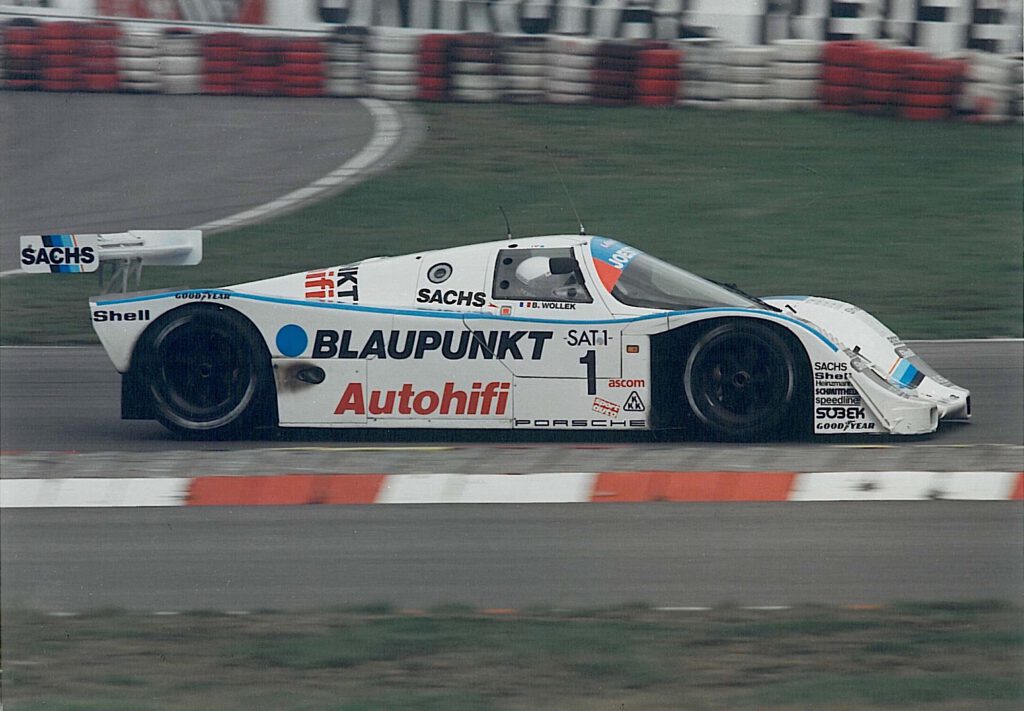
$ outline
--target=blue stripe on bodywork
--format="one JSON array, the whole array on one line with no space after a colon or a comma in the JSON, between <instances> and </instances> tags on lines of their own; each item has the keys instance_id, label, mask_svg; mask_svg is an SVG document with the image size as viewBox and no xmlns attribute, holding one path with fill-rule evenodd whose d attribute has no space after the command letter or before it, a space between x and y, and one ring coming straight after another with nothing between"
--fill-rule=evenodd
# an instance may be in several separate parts
<instances>
[{"instance_id":1,"label":"blue stripe on bodywork","mask_svg":"<svg viewBox=\"0 0 1024 711\"><path fill-rule=\"evenodd\" d=\"M641 316L614 319L566 320L510 317L488 314L449 312L364 306L356 304L340 304L309 301L242 293L228 290L204 289L172 292L95 302L97 306L107 306L143 302L175 297L179 293L192 293L199 291L214 294L224 294L233 299L244 299L260 302L294 306L375 314L396 315L416 317L467 320L487 320L565 325L603 325L632 323L681 315L689 315L705 313L731 313L752 314L788 322L807 330L834 352L839 350L835 344L817 329L802 321L785 315L763 310L732 307L705 308L689 310L669 311Z\"/></svg>"}]
</instances>

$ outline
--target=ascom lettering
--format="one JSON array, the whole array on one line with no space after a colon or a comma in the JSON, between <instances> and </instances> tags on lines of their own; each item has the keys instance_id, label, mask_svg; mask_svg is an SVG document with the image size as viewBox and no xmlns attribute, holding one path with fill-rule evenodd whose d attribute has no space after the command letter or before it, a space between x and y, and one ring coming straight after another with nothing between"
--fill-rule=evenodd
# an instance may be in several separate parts
<instances>
[{"instance_id":1,"label":"ascom lettering","mask_svg":"<svg viewBox=\"0 0 1024 711\"><path fill-rule=\"evenodd\" d=\"M452 331L442 332L431 330L393 331L373 330L362 342L354 341L352 330L337 331L322 329L317 331L313 339L311 358L365 359L371 357L382 359L422 359L429 353L436 352L446 360L505 360L541 360L546 342L554 335L551 331Z\"/></svg>"},{"instance_id":2,"label":"ascom lettering","mask_svg":"<svg viewBox=\"0 0 1024 711\"><path fill-rule=\"evenodd\" d=\"M486 293L480 292L444 290L424 288L417 291L417 302L458 306L468 306L483 307L486 302Z\"/></svg>"},{"instance_id":3,"label":"ascom lettering","mask_svg":"<svg viewBox=\"0 0 1024 711\"><path fill-rule=\"evenodd\" d=\"M335 415L353 414L377 416L382 415L502 416L507 412L511 385L507 382L492 381L487 383L473 382L469 390L458 389L454 382L446 382L440 391L429 389L415 390L412 384L406 383L396 390L373 389L366 395L362 383L349 383L335 408Z\"/></svg>"},{"instance_id":4,"label":"ascom lettering","mask_svg":"<svg viewBox=\"0 0 1024 711\"><path fill-rule=\"evenodd\" d=\"M22 264L31 266L40 264L55 265L74 265L91 264L95 262L96 257L94 248L90 246L80 247L45 247L38 249L29 246L21 249L21 260Z\"/></svg>"}]
</instances>

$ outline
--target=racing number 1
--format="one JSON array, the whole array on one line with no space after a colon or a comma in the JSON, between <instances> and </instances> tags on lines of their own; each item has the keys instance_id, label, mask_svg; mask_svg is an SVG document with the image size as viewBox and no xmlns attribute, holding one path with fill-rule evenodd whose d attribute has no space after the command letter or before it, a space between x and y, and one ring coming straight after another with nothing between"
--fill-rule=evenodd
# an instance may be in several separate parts
<instances>
[{"instance_id":1,"label":"racing number 1","mask_svg":"<svg viewBox=\"0 0 1024 711\"><path fill-rule=\"evenodd\" d=\"M587 391L588 395L596 395L597 390L596 385L596 350L590 350L578 361L582 364L586 365L587 379Z\"/></svg>"}]
</instances>

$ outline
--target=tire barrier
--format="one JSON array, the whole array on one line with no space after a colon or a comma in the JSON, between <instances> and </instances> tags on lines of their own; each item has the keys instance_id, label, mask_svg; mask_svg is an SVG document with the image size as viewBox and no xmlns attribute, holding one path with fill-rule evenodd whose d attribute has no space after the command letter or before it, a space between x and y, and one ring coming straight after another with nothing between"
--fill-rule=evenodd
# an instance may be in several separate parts
<instances>
[{"instance_id":1,"label":"tire barrier","mask_svg":"<svg viewBox=\"0 0 1024 711\"><path fill-rule=\"evenodd\" d=\"M725 72L727 100L727 108L750 110L765 109L770 96L769 71L774 55L772 47L731 47L725 54Z\"/></svg>"},{"instance_id":2,"label":"tire barrier","mask_svg":"<svg viewBox=\"0 0 1024 711\"><path fill-rule=\"evenodd\" d=\"M34 18L16 17L0 26L0 88L20 90L234 94L258 96L368 96L398 100L664 106L791 110L826 109L915 120L959 119L987 124L1022 120L1023 57L972 50L941 58L920 50L873 40L779 40L768 46L733 46L714 38L604 40L558 35L498 35L482 32L427 32L395 28L340 27L333 33L299 37L166 27L158 30L129 23L61 21L42 22Z\"/></svg>"},{"instance_id":3,"label":"tire barrier","mask_svg":"<svg viewBox=\"0 0 1024 711\"><path fill-rule=\"evenodd\" d=\"M151 31L124 31L118 43L118 63L121 87L123 91L144 93L157 92L161 90L160 73L160 59L159 55L161 35Z\"/></svg>"},{"instance_id":4,"label":"tire barrier","mask_svg":"<svg viewBox=\"0 0 1024 711\"><path fill-rule=\"evenodd\" d=\"M957 110L967 121L983 123L999 123L1022 119L1021 93L1024 82L1021 55L993 55L988 53L972 51L957 56L966 64L965 78L957 102Z\"/></svg>"},{"instance_id":5,"label":"tire barrier","mask_svg":"<svg viewBox=\"0 0 1024 711\"><path fill-rule=\"evenodd\" d=\"M242 80L242 49L246 36L235 32L215 32L203 36L201 40L202 74L201 87L202 93L216 95L229 95L240 93Z\"/></svg>"},{"instance_id":6,"label":"tire barrier","mask_svg":"<svg viewBox=\"0 0 1024 711\"><path fill-rule=\"evenodd\" d=\"M366 94L373 97L390 100L411 100L416 98L418 89L418 59L420 40L420 33L387 28L374 28L368 33L363 57L363 75L365 82Z\"/></svg>"},{"instance_id":7,"label":"tire barrier","mask_svg":"<svg viewBox=\"0 0 1024 711\"><path fill-rule=\"evenodd\" d=\"M327 40L325 49L327 62L326 75L326 93L331 96L340 97L362 96L364 92L363 83L363 53L367 35L366 32L343 31L334 34Z\"/></svg>"},{"instance_id":8,"label":"tire barrier","mask_svg":"<svg viewBox=\"0 0 1024 711\"><path fill-rule=\"evenodd\" d=\"M433 33L421 35L417 58L418 73L417 84L417 99L424 101L446 101L449 97L451 65L451 51L456 35Z\"/></svg>"},{"instance_id":9,"label":"tire barrier","mask_svg":"<svg viewBox=\"0 0 1024 711\"><path fill-rule=\"evenodd\" d=\"M604 106L625 106L633 103L636 90L635 82L640 48L636 43L613 41L604 41L598 44L594 65L591 71L591 93L592 103Z\"/></svg>"},{"instance_id":10,"label":"tire barrier","mask_svg":"<svg viewBox=\"0 0 1024 711\"><path fill-rule=\"evenodd\" d=\"M682 78L678 104L701 108L715 108L723 106L727 96L725 79L727 72L725 61L727 48L720 40L712 38L687 38L679 42L684 58L682 69Z\"/></svg>"},{"instance_id":11,"label":"tire barrier","mask_svg":"<svg viewBox=\"0 0 1024 711\"><path fill-rule=\"evenodd\" d=\"M556 104L585 104L590 102L591 90L591 73L596 64L596 54L599 43L595 40L587 38L563 37L553 36L548 39L547 46L548 71L545 85L545 102Z\"/></svg>"},{"instance_id":12,"label":"tire barrier","mask_svg":"<svg viewBox=\"0 0 1024 711\"><path fill-rule=\"evenodd\" d=\"M824 43L814 40L781 40L773 43L774 60L768 69L769 83L769 95L768 104L770 108L785 111L801 111L812 110L817 107L820 91L821 57Z\"/></svg>"},{"instance_id":13,"label":"tire barrier","mask_svg":"<svg viewBox=\"0 0 1024 711\"><path fill-rule=\"evenodd\" d=\"M456 37L451 47L451 66L449 95L453 100L467 102L497 102L503 98L504 80L501 42L497 36L489 33L466 33Z\"/></svg>"},{"instance_id":14,"label":"tire barrier","mask_svg":"<svg viewBox=\"0 0 1024 711\"><path fill-rule=\"evenodd\" d=\"M164 31L159 44L160 92L168 94L199 94L202 90L203 62L200 38L188 29L169 28Z\"/></svg>"},{"instance_id":15,"label":"tire barrier","mask_svg":"<svg viewBox=\"0 0 1024 711\"><path fill-rule=\"evenodd\" d=\"M683 53L680 49L664 47L641 50L637 55L638 63L635 83L636 103L645 106L671 106L675 104L679 94Z\"/></svg>"},{"instance_id":16,"label":"tire barrier","mask_svg":"<svg viewBox=\"0 0 1024 711\"><path fill-rule=\"evenodd\" d=\"M544 101L548 66L547 43L543 37L528 35L513 35L506 38L503 59L505 75L504 100L514 103L539 103Z\"/></svg>"},{"instance_id":17,"label":"tire barrier","mask_svg":"<svg viewBox=\"0 0 1024 711\"><path fill-rule=\"evenodd\" d=\"M327 85L327 56L323 42L319 39L282 39L280 74L280 90L285 96L296 97L317 97L326 95Z\"/></svg>"}]
</instances>

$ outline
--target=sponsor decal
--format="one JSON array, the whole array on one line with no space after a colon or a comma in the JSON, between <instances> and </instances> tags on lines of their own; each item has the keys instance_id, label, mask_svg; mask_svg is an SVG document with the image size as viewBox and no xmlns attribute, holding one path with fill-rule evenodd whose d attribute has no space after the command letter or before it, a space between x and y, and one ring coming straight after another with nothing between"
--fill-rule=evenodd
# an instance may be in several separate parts
<instances>
[{"instance_id":1,"label":"sponsor decal","mask_svg":"<svg viewBox=\"0 0 1024 711\"><path fill-rule=\"evenodd\" d=\"M336 415L354 414L359 415L474 416L501 416L506 414L511 385L507 382L492 381L487 383L473 382L469 390L458 389L454 382L446 382L439 391L430 389L416 390L409 382L394 390L373 389L366 393L362 383L348 383L334 411Z\"/></svg>"},{"instance_id":2,"label":"sponsor decal","mask_svg":"<svg viewBox=\"0 0 1024 711\"><path fill-rule=\"evenodd\" d=\"M618 415L620 411L620 408L617 404L602 398L596 397L593 402L592 409L598 413L610 417L614 417Z\"/></svg>"},{"instance_id":3,"label":"sponsor decal","mask_svg":"<svg viewBox=\"0 0 1024 711\"><path fill-rule=\"evenodd\" d=\"M432 289L424 288L418 290L416 300L419 303L440 304L454 306L470 306L481 307L485 305L487 298L484 292Z\"/></svg>"},{"instance_id":4,"label":"sponsor decal","mask_svg":"<svg viewBox=\"0 0 1024 711\"><path fill-rule=\"evenodd\" d=\"M25 237L21 240L20 262L23 270L29 272L76 273L95 271L99 265L94 245L80 245L75 235L66 234Z\"/></svg>"},{"instance_id":5,"label":"sponsor decal","mask_svg":"<svg viewBox=\"0 0 1024 711\"><path fill-rule=\"evenodd\" d=\"M149 321L151 317L149 309L141 309L136 311L126 312L122 312L111 309L105 310L97 310L92 315L93 322L110 322L133 321Z\"/></svg>"},{"instance_id":6,"label":"sponsor decal","mask_svg":"<svg viewBox=\"0 0 1024 711\"><path fill-rule=\"evenodd\" d=\"M635 389L628 397L622 408L623 411L632 412L642 412L646 409L641 397Z\"/></svg>"},{"instance_id":7,"label":"sponsor decal","mask_svg":"<svg viewBox=\"0 0 1024 711\"><path fill-rule=\"evenodd\" d=\"M499 312L499 316L512 316L512 306L501 306Z\"/></svg>"},{"instance_id":8,"label":"sponsor decal","mask_svg":"<svg viewBox=\"0 0 1024 711\"><path fill-rule=\"evenodd\" d=\"M560 427L573 428L613 428L617 427L628 428L646 428L646 420L642 419L618 420L600 419L517 419L513 421L515 427L556 428Z\"/></svg>"},{"instance_id":9,"label":"sponsor decal","mask_svg":"<svg viewBox=\"0 0 1024 711\"><path fill-rule=\"evenodd\" d=\"M924 374L920 371L911 363L899 356L888 371L890 381L904 388L916 388L924 379Z\"/></svg>"},{"instance_id":10,"label":"sponsor decal","mask_svg":"<svg viewBox=\"0 0 1024 711\"><path fill-rule=\"evenodd\" d=\"M429 330L393 331L373 330L363 339L354 339L352 330L341 331L318 329L312 339L311 358L365 359L371 357L383 359L422 359L429 353L436 352L445 360L525 360L541 360L545 345L554 335L551 331L442 331Z\"/></svg>"},{"instance_id":11,"label":"sponsor decal","mask_svg":"<svg viewBox=\"0 0 1024 711\"><path fill-rule=\"evenodd\" d=\"M814 404L815 432L822 433L826 432L873 431L876 427L876 423L870 420L859 393L850 383L847 377L850 365L844 362L821 361L813 363L814 379Z\"/></svg>"},{"instance_id":12,"label":"sponsor decal","mask_svg":"<svg viewBox=\"0 0 1024 711\"><path fill-rule=\"evenodd\" d=\"M298 357L305 351L308 345L308 337L305 331L301 327L296 324L289 324L279 329L275 341L278 349L285 357Z\"/></svg>"},{"instance_id":13,"label":"sponsor decal","mask_svg":"<svg viewBox=\"0 0 1024 711\"><path fill-rule=\"evenodd\" d=\"M635 257L643 253L638 250L615 240L599 238L591 238L590 247L594 265L600 280L609 292L614 288L623 271Z\"/></svg>"},{"instance_id":14,"label":"sponsor decal","mask_svg":"<svg viewBox=\"0 0 1024 711\"><path fill-rule=\"evenodd\" d=\"M519 302L519 307L527 309L540 309L571 310L575 310L577 304L573 303L552 302L524 301Z\"/></svg>"},{"instance_id":15,"label":"sponsor decal","mask_svg":"<svg viewBox=\"0 0 1024 711\"><path fill-rule=\"evenodd\" d=\"M611 388L642 388L646 387L646 383L645 379L610 379L608 385Z\"/></svg>"},{"instance_id":16,"label":"sponsor decal","mask_svg":"<svg viewBox=\"0 0 1024 711\"><path fill-rule=\"evenodd\" d=\"M205 301L216 300L228 300L231 298L230 294L210 291L187 291L174 294L176 299Z\"/></svg>"},{"instance_id":17,"label":"sponsor decal","mask_svg":"<svg viewBox=\"0 0 1024 711\"><path fill-rule=\"evenodd\" d=\"M358 267L341 267L336 269L331 269L308 272L305 277L305 299L349 301L355 303L359 302L358 289Z\"/></svg>"},{"instance_id":18,"label":"sponsor decal","mask_svg":"<svg viewBox=\"0 0 1024 711\"><path fill-rule=\"evenodd\" d=\"M573 347L580 346L605 346L609 345L612 338L609 334L607 329L590 329L586 330L570 329L565 339L569 346Z\"/></svg>"}]
</instances>

